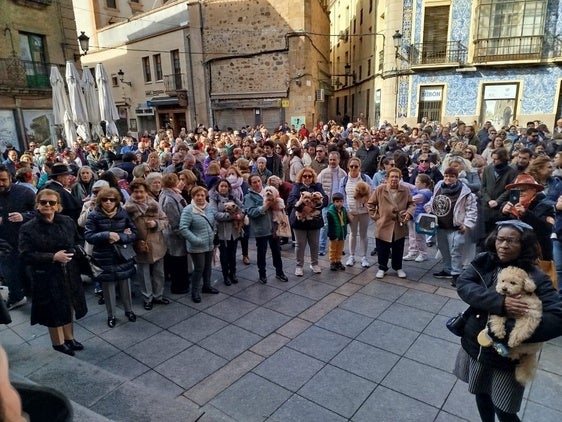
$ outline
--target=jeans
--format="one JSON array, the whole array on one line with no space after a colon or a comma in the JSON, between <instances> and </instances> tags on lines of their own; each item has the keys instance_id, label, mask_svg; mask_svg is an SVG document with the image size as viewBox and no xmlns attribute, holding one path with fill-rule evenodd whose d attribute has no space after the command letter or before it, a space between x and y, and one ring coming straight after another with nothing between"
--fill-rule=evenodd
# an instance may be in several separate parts
<instances>
[{"instance_id":1,"label":"jeans","mask_svg":"<svg viewBox=\"0 0 562 422\"><path fill-rule=\"evenodd\" d=\"M225 281L230 277L236 276L236 255L238 239L231 240L220 240L219 246L220 256L220 260L223 277Z\"/></svg>"},{"instance_id":2,"label":"jeans","mask_svg":"<svg viewBox=\"0 0 562 422\"><path fill-rule=\"evenodd\" d=\"M271 236L256 237L257 259L258 272L260 277L266 277L266 257L268 243L271 250L271 253L274 266L278 275L284 274L283 267L280 250L279 238Z\"/></svg>"},{"instance_id":3,"label":"jeans","mask_svg":"<svg viewBox=\"0 0 562 422\"><path fill-rule=\"evenodd\" d=\"M310 230L305 230L295 229L294 231L296 242L296 246L295 250L296 256L296 265L301 268L304 264L304 259L305 249L308 242L310 251L310 255L311 265L318 265L318 247L319 235L320 229Z\"/></svg>"},{"instance_id":4,"label":"jeans","mask_svg":"<svg viewBox=\"0 0 562 422\"><path fill-rule=\"evenodd\" d=\"M442 256L443 266L443 270L453 275L457 275L461 273L463 269L466 240L467 233L463 234L458 230L447 230L439 228L436 235L437 241L437 246Z\"/></svg>"},{"instance_id":5,"label":"jeans","mask_svg":"<svg viewBox=\"0 0 562 422\"><path fill-rule=\"evenodd\" d=\"M324 226L320 229L319 242L319 253L324 254L326 253L326 251L328 240L327 225L328 223L327 218L327 214L328 210L327 207L323 207L325 208L322 208L322 217L324 222Z\"/></svg>"},{"instance_id":6,"label":"jeans","mask_svg":"<svg viewBox=\"0 0 562 422\"><path fill-rule=\"evenodd\" d=\"M190 253L193 263L193 271L191 277L191 282L192 296L196 295L201 293L201 287L211 287L212 260L214 252L213 250L208 252L198 253ZM201 285L202 280L202 286Z\"/></svg>"}]
</instances>

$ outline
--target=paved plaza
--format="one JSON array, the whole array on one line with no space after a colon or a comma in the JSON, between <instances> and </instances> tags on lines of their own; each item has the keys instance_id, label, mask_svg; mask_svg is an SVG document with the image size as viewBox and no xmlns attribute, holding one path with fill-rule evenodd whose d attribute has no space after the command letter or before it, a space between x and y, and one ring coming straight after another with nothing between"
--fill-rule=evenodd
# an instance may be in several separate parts
<instances>
[{"instance_id":1,"label":"paved plaza","mask_svg":"<svg viewBox=\"0 0 562 422\"><path fill-rule=\"evenodd\" d=\"M321 257L322 274L314 274L305 266L304 277L294 277L294 249L289 245L283 247L283 260L289 283L275 280L273 268L268 268L269 281L267 285L258 284L255 252L251 251L252 265L246 266L239 262L239 284L226 287L216 266L214 274L220 295L203 295L202 303L194 305L189 296L169 295L173 303L145 312L138 292L134 301L137 323L128 323L120 310L116 329L107 328L105 306L98 305L92 286L88 287L89 314L76 324L76 338L84 344L85 350L71 357L52 351L46 327L29 325L30 305L12 311L13 324L0 327L0 339L9 354L12 378L49 386L64 392L73 403L76 421L266 421L336 422L341 421L440 421L479 421L473 398L451 372L460 342L444 328L447 318L466 308L446 280L436 280L430 274L441 269L435 258L422 263L406 262L404 266L408 279L398 279L392 271L381 281L374 278L376 266L364 270L358 263L344 271L330 272L326 257ZM542 352L537 377L527 390L521 414L524 421L559 422L562 416L562 337L546 344Z\"/></svg>"}]
</instances>

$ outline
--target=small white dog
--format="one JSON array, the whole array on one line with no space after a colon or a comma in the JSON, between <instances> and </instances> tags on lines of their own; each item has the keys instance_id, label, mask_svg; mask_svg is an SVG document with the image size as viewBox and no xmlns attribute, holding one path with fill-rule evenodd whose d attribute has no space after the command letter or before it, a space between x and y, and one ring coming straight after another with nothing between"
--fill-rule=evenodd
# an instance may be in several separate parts
<instances>
[{"instance_id":1,"label":"small white dog","mask_svg":"<svg viewBox=\"0 0 562 422\"><path fill-rule=\"evenodd\" d=\"M498 293L507 296L514 296L521 295L520 300L524 301L529 307L529 312L523 316L517 318L507 343L509 349L508 358L519 361L515 371L517 381L523 385L534 377L536 369L536 354L541 350L543 343L524 343L533 333L540 323L542 316L542 303L535 293L536 286L534 282L524 270L511 266L501 270L498 274L496 289ZM506 335L505 325L508 317L491 315L489 321L490 330L498 339L504 339Z\"/></svg>"}]
</instances>

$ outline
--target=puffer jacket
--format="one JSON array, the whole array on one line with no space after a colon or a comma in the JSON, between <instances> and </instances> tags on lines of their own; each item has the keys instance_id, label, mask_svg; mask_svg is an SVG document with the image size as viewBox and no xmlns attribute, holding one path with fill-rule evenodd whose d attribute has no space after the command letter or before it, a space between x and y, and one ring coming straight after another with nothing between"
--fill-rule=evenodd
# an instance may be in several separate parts
<instances>
[{"instance_id":1,"label":"puffer jacket","mask_svg":"<svg viewBox=\"0 0 562 422\"><path fill-rule=\"evenodd\" d=\"M161 192L159 198L159 203L162 210L167 215L169 226L163 230L164 237L168 250L168 254L172 256L185 256L187 252L185 244L185 239L180 235L179 224L182 212L185 207L185 201L181 195L171 189L164 188Z\"/></svg>"},{"instance_id":2,"label":"puffer jacket","mask_svg":"<svg viewBox=\"0 0 562 422\"><path fill-rule=\"evenodd\" d=\"M234 240L239 238L241 234L234 229L233 219L230 213L225 210L225 204L228 202L234 202L240 209L243 214L244 212L244 207L242 203L231 195L225 196L221 195L215 190L210 190L209 195L210 201L209 205L212 209L212 213L214 214L217 227L218 236L220 240Z\"/></svg>"},{"instance_id":3,"label":"puffer jacket","mask_svg":"<svg viewBox=\"0 0 562 422\"><path fill-rule=\"evenodd\" d=\"M214 247L213 243L215 228L214 217L212 208L208 205L205 209L205 217L199 214L193 212L193 207L190 203L182 212L179 227L180 233L186 241L186 248L189 253L201 253L213 251Z\"/></svg>"},{"instance_id":4,"label":"puffer jacket","mask_svg":"<svg viewBox=\"0 0 562 422\"><path fill-rule=\"evenodd\" d=\"M119 234L120 240L118 243L132 245L137 236L137 230L135 225L125 210L120 207L116 214L110 218L97 205L88 216L85 227L85 238L87 242L93 245L92 257L94 264L102 269L101 273L95 277L95 281L106 282L112 282L129 278L135 273L135 263L134 259L124 262L118 259L113 244L109 243L109 232L115 232ZM131 234L125 234L124 232L127 228L131 230Z\"/></svg>"},{"instance_id":5,"label":"puffer jacket","mask_svg":"<svg viewBox=\"0 0 562 422\"><path fill-rule=\"evenodd\" d=\"M505 297L496 292L493 274L499 269L511 265L520 266L519 263L500 263L491 252L484 252L477 256L466 270L461 273L457 281L457 291L462 300L470 306L470 310L461 341L462 346L469 355L480 362L499 368L513 368L517 362L501 356L491 347L483 347L478 344L477 337L480 331L486 327L489 314L505 316L504 301ZM535 292L541 300L543 305L543 314L542 321L533 334L526 342L530 343L547 341L558 336L562 335L562 302L548 277L535 266L524 267L537 286Z\"/></svg>"}]
</instances>

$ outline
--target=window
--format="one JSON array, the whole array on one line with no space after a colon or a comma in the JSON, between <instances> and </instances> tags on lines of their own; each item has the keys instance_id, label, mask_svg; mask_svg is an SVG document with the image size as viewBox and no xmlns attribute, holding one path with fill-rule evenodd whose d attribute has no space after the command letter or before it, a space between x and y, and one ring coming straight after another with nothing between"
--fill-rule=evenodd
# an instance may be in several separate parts
<instances>
[{"instance_id":1,"label":"window","mask_svg":"<svg viewBox=\"0 0 562 422\"><path fill-rule=\"evenodd\" d=\"M420 87L420 97L418 107L418 116L417 120L419 124L422 120L424 118L430 121L441 121L441 112L443 103L442 99L444 86L429 86L427 87Z\"/></svg>"},{"instance_id":2,"label":"window","mask_svg":"<svg viewBox=\"0 0 562 422\"><path fill-rule=\"evenodd\" d=\"M111 8L116 9L116 0L106 0L106 6L107 8Z\"/></svg>"},{"instance_id":3,"label":"window","mask_svg":"<svg viewBox=\"0 0 562 422\"><path fill-rule=\"evenodd\" d=\"M371 75L372 60L368 59L367 66L367 76L371 76Z\"/></svg>"},{"instance_id":4,"label":"window","mask_svg":"<svg viewBox=\"0 0 562 422\"><path fill-rule=\"evenodd\" d=\"M154 66L155 80L159 81L163 79L162 69L161 56L160 54L155 54L157 55L153 55Z\"/></svg>"},{"instance_id":5,"label":"window","mask_svg":"<svg viewBox=\"0 0 562 422\"><path fill-rule=\"evenodd\" d=\"M150 65L150 58L148 57L143 57L142 59L142 63L144 78L145 83L153 82L152 81L152 77Z\"/></svg>"},{"instance_id":6,"label":"window","mask_svg":"<svg viewBox=\"0 0 562 422\"><path fill-rule=\"evenodd\" d=\"M482 122L487 121L491 121L493 126L497 128L504 126L509 126L516 116L516 106L518 102L518 94L519 84L514 83L508 84L485 84L483 87L483 98L480 115Z\"/></svg>"},{"instance_id":7,"label":"window","mask_svg":"<svg viewBox=\"0 0 562 422\"><path fill-rule=\"evenodd\" d=\"M183 88L181 71L180 58L179 50L173 50L170 52L172 64L172 72L173 72L176 89L181 89Z\"/></svg>"},{"instance_id":8,"label":"window","mask_svg":"<svg viewBox=\"0 0 562 422\"><path fill-rule=\"evenodd\" d=\"M46 87L50 85L49 79L50 71L48 68L45 42L45 38L43 35L20 32L20 57L24 65L26 74L27 84L30 87Z\"/></svg>"},{"instance_id":9,"label":"window","mask_svg":"<svg viewBox=\"0 0 562 422\"><path fill-rule=\"evenodd\" d=\"M526 59L539 59L541 54L547 8L547 0L480 0L477 15L477 27L475 57L475 61L490 61Z\"/></svg>"}]
</instances>

